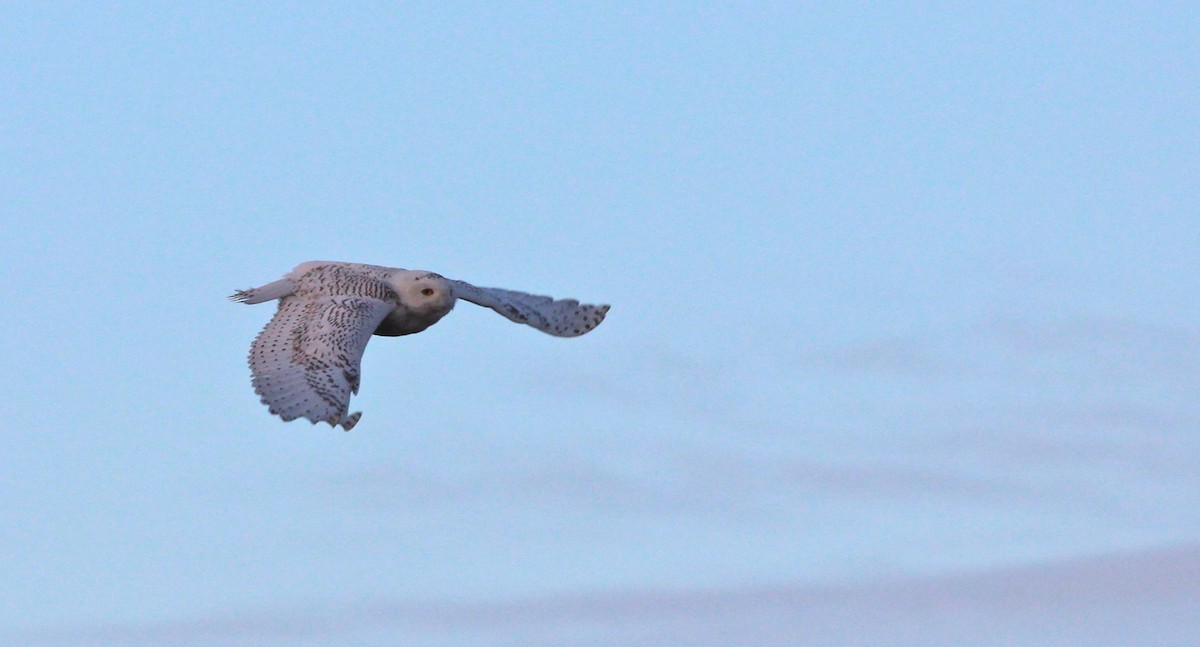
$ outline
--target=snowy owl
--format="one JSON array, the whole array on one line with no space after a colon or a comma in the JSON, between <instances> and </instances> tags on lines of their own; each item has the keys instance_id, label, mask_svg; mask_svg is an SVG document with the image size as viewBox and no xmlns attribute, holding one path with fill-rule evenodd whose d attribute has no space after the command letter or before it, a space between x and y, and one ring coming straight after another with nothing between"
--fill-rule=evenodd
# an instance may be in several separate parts
<instances>
[{"instance_id":1,"label":"snowy owl","mask_svg":"<svg viewBox=\"0 0 1200 647\"><path fill-rule=\"evenodd\" d=\"M396 336L421 332L438 321L453 308L458 298L492 309L511 320L559 337L573 337L587 333L602 322L610 306L582 304L572 299L560 299L495 288L482 288L430 272L343 262L314 261L300 264L281 279L254 289L238 290L228 298L241 303L256 304L279 299L278 311L252 343L249 356L253 388L272 412L287 422L302 417L350 430L359 420L362 412L347 414L351 394L358 394L361 358L371 335Z\"/></svg>"}]
</instances>

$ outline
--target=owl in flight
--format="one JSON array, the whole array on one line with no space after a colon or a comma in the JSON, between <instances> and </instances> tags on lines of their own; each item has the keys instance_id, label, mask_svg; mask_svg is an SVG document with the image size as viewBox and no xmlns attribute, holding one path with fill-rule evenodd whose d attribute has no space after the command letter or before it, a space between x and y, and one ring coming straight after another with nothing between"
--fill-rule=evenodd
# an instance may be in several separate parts
<instances>
[{"instance_id":1,"label":"owl in flight","mask_svg":"<svg viewBox=\"0 0 1200 647\"><path fill-rule=\"evenodd\" d=\"M281 279L257 288L236 291L229 299L251 305L279 299L278 311L253 342L248 356L254 389L271 411L287 422L302 417L350 430L359 420L362 412L348 414L349 400L359 390L361 358L371 335L398 336L421 332L438 321L453 308L458 298L492 309L514 322L522 323L557 337L573 337L587 333L602 322L610 306L582 304L575 300L554 298L495 288L482 288L430 272L342 262L314 261L300 264Z\"/></svg>"}]
</instances>

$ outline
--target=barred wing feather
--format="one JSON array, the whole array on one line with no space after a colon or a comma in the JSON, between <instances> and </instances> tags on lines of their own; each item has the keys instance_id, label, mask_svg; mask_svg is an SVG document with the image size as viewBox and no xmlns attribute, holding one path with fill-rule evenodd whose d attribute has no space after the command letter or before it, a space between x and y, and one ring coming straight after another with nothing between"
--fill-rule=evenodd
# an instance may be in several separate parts
<instances>
[{"instance_id":1,"label":"barred wing feather","mask_svg":"<svg viewBox=\"0 0 1200 647\"><path fill-rule=\"evenodd\" d=\"M350 430L357 422L362 412L347 415L350 397L359 390L361 358L372 333L396 305L383 300L358 296L309 295L284 297L275 315L253 342L249 357L254 389L271 411L287 421L302 417L315 423L321 421Z\"/></svg>"},{"instance_id":2,"label":"barred wing feather","mask_svg":"<svg viewBox=\"0 0 1200 647\"><path fill-rule=\"evenodd\" d=\"M608 305L581 304L573 299L557 300L551 297L497 288L482 288L462 281L450 280L456 297L493 310L514 322L525 324L549 334L560 337L575 337L586 333L600 324L609 309Z\"/></svg>"}]
</instances>

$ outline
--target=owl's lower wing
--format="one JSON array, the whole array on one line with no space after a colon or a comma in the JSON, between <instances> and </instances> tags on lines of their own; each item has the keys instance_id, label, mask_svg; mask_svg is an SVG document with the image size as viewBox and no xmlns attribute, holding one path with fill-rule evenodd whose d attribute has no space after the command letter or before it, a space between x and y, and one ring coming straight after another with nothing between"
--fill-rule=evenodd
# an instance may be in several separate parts
<instances>
[{"instance_id":1,"label":"owl's lower wing","mask_svg":"<svg viewBox=\"0 0 1200 647\"><path fill-rule=\"evenodd\" d=\"M321 421L350 430L362 414L347 415L350 397L359 389L361 358L373 331L394 307L391 303L373 298L350 296L307 295L285 297L275 315L253 342L249 356L253 387L271 412L288 421L303 417L315 423Z\"/></svg>"},{"instance_id":2,"label":"owl's lower wing","mask_svg":"<svg viewBox=\"0 0 1200 647\"><path fill-rule=\"evenodd\" d=\"M462 281L450 280L456 297L493 310L515 322L525 324L552 335L562 337L573 337L587 333L603 321L610 305L581 304L575 299L561 299L496 288L481 288Z\"/></svg>"}]
</instances>

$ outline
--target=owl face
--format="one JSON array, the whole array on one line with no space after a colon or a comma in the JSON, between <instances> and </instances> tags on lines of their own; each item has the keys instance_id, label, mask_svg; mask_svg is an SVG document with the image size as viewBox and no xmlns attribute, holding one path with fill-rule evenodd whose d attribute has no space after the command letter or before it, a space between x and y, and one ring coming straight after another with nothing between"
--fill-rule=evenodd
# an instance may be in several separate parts
<instances>
[{"instance_id":1,"label":"owl face","mask_svg":"<svg viewBox=\"0 0 1200 647\"><path fill-rule=\"evenodd\" d=\"M444 315L454 306L455 298L451 285L445 278L435 273L424 271L402 271L393 275L390 280L402 303L412 313L420 315Z\"/></svg>"}]
</instances>

